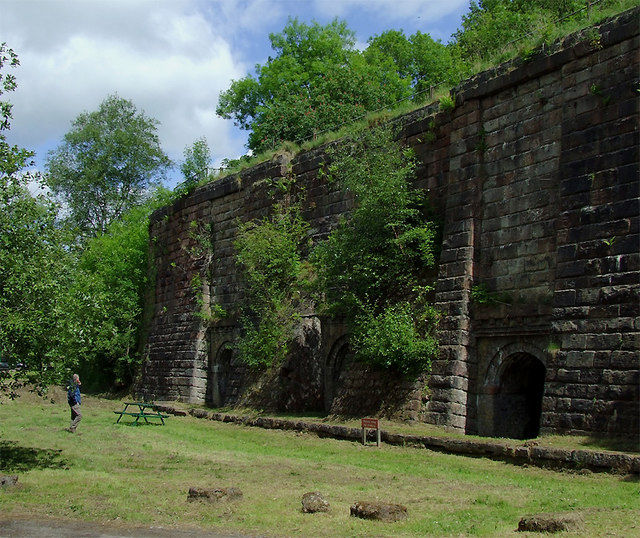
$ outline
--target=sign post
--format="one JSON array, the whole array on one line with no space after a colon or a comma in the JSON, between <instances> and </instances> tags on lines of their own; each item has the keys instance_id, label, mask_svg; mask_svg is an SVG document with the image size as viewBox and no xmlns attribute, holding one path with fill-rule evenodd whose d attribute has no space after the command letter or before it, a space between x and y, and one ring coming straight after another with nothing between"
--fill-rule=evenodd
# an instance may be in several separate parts
<instances>
[{"instance_id":1,"label":"sign post","mask_svg":"<svg viewBox=\"0 0 640 538\"><path fill-rule=\"evenodd\" d=\"M376 434L377 446L379 447L381 443L381 435L379 427L379 419L373 418L361 418L362 437L362 441L364 446L366 443L367 429L376 429Z\"/></svg>"}]
</instances>

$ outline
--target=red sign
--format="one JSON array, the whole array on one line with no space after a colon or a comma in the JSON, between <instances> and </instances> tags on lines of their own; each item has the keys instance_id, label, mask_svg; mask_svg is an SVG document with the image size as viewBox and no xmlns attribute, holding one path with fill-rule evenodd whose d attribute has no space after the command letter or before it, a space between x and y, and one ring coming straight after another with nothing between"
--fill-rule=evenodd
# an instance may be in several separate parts
<instances>
[{"instance_id":1,"label":"red sign","mask_svg":"<svg viewBox=\"0 0 640 538\"><path fill-rule=\"evenodd\" d=\"M361 421L361 427L364 428L378 429L379 427L379 419L371 418L362 418Z\"/></svg>"}]
</instances>

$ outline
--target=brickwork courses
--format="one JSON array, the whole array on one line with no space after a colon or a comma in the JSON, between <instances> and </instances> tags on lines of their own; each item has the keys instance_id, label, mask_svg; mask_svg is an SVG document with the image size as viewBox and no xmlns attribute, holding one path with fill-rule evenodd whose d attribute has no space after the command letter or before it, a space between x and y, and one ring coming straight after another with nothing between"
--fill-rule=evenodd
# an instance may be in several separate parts
<instances>
[{"instance_id":1,"label":"brickwork courses","mask_svg":"<svg viewBox=\"0 0 640 538\"><path fill-rule=\"evenodd\" d=\"M540 431L639 436L640 262L640 149L638 128L639 8L596 26L597 40L592 29L570 36L544 53L481 73L452 90L456 106L450 111L431 105L397 119L403 141L413 148L419 160L415 187L425 190L442 225L443 240L435 283L435 304L443 314L439 332L440 354L430 373L412 381L353 361L344 324L305 311L290 359L280 368L265 375L246 368L233 351L239 328L234 314L210 325L204 315L216 304L233 314L243 298L243 285L234 258L233 244L239 222L267 216L278 196L272 196L270 180L291 176L304 191L303 216L310 224L313 240L323 240L353 203L318 173L327 155L324 147L294 155L280 153L271 160L204 186L153 215L151 227L154 291L148 302L149 324L143 371L136 390L144 399L174 400L218 406L239 404L293 411L322 411L335 414L372 415L424 421L471 434L524 438L535 437ZM207 235L214 245L212 260L199 254L197 236Z\"/></svg>"}]
</instances>

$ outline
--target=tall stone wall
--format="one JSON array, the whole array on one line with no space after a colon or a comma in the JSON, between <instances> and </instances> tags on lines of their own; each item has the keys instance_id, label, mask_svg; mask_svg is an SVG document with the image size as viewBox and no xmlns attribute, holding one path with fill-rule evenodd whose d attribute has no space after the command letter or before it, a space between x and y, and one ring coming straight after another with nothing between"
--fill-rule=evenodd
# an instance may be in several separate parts
<instances>
[{"instance_id":1,"label":"tall stone wall","mask_svg":"<svg viewBox=\"0 0 640 538\"><path fill-rule=\"evenodd\" d=\"M443 313L439 336L441 353L430 374L411 381L352 361L346 329L340 322L305 313L290 362L265 376L243 367L233 350L239 327L234 315L210 325L204 316L213 303L234 314L243 297L243 287L232 253L238 223L267 215L278 197L272 192L274 179L292 176L305 191L304 213L316 241L324 239L352 203L317 173L325 159L325 147L295 155L280 154L271 161L202 187L154 215L151 227L155 294L148 307L153 310L146 347L146 359L138 391L144 397L226 405L241 402L267 408L321 410L342 414L376 414L426 421L469 433L531 438L541 431L639 434L640 234L638 107L639 12L637 8L582 34L571 36L553 50L482 73L453 90L456 108L445 112L432 105L397 119L403 141L414 148L420 162L415 186L426 191L442 223L443 240L436 281L435 303ZM214 258L209 261L198 246L204 236L214 245Z\"/></svg>"}]
</instances>

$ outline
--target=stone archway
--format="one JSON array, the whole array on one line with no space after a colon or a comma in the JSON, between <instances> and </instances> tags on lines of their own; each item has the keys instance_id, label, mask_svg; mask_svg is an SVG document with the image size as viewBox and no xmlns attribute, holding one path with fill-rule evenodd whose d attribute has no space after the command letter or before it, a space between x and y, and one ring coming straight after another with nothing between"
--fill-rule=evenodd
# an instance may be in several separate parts
<instances>
[{"instance_id":1,"label":"stone archway","mask_svg":"<svg viewBox=\"0 0 640 538\"><path fill-rule=\"evenodd\" d=\"M500 351L491 362L479 400L479 434L488 436L527 439L539 436L546 371L545 363L534 353L537 349L526 346L508 346Z\"/></svg>"},{"instance_id":2,"label":"stone archway","mask_svg":"<svg viewBox=\"0 0 640 538\"><path fill-rule=\"evenodd\" d=\"M345 368L351 359L352 352L348 342L348 336L343 336L335 342L329 354L325 363L324 374L324 407L326 412L330 412L333 401L338 392L340 377Z\"/></svg>"},{"instance_id":3,"label":"stone archway","mask_svg":"<svg viewBox=\"0 0 640 538\"><path fill-rule=\"evenodd\" d=\"M229 379L232 357L233 359L233 349L230 343L226 342L219 347L214 360L210 362L207 381L207 393L206 404L215 407L220 407L224 406L228 399Z\"/></svg>"}]
</instances>

